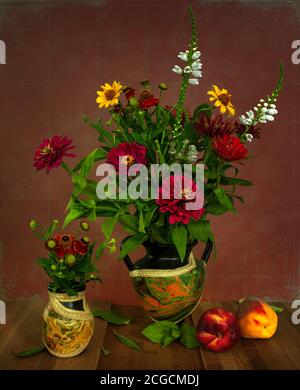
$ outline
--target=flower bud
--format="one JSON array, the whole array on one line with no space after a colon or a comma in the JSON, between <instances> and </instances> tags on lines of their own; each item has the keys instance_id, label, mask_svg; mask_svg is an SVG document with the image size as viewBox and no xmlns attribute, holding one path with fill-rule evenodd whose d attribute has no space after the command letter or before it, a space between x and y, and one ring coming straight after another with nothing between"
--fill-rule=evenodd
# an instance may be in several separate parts
<instances>
[{"instance_id":1,"label":"flower bud","mask_svg":"<svg viewBox=\"0 0 300 390\"><path fill-rule=\"evenodd\" d=\"M89 229L89 224L87 222L83 221L81 223L80 221L80 226L83 231L88 231Z\"/></svg>"},{"instance_id":2,"label":"flower bud","mask_svg":"<svg viewBox=\"0 0 300 390\"><path fill-rule=\"evenodd\" d=\"M145 79L141 81L140 84L145 87L150 86L150 83L148 79Z\"/></svg>"},{"instance_id":3,"label":"flower bud","mask_svg":"<svg viewBox=\"0 0 300 390\"><path fill-rule=\"evenodd\" d=\"M29 225L31 230L35 230L38 225L36 220L31 220Z\"/></svg>"},{"instance_id":4,"label":"flower bud","mask_svg":"<svg viewBox=\"0 0 300 390\"><path fill-rule=\"evenodd\" d=\"M90 240L87 236L83 236L85 237L81 237L83 238L81 239L84 244L88 244L90 241Z\"/></svg>"},{"instance_id":5,"label":"flower bud","mask_svg":"<svg viewBox=\"0 0 300 390\"><path fill-rule=\"evenodd\" d=\"M48 240L46 244L49 249L54 249L56 246L56 242L54 240L50 239L51 240Z\"/></svg>"},{"instance_id":6,"label":"flower bud","mask_svg":"<svg viewBox=\"0 0 300 390\"><path fill-rule=\"evenodd\" d=\"M52 271L56 271L57 270L57 266L53 264L52 266L51 264L51 269Z\"/></svg>"},{"instance_id":7,"label":"flower bud","mask_svg":"<svg viewBox=\"0 0 300 390\"><path fill-rule=\"evenodd\" d=\"M160 83L158 86L159 89L163 91L167 90L168 88L167 84L165 83Z\"/></svg>"},{"instance_id":8,"label":"flower bud","mask_svg":"<svg viewBox=\"0 0 300 390\"><path fill-rule=\"evenodd\" d=\"M129 99L129 105L132 107L136 107L138 106L138 102L136 98L133 97Z\"/></svg>"},{"instance_id":9,"label":"flower bud","mask_svg":"<svg viewBox=\"0 0 300 390\"><path fill-rule=\"evenodd\" d=\"M66 260L69 265L73 265L75 263L75 259L76 260L74 255L68 255L66 259Z\"/></svg>"}]
</instances>

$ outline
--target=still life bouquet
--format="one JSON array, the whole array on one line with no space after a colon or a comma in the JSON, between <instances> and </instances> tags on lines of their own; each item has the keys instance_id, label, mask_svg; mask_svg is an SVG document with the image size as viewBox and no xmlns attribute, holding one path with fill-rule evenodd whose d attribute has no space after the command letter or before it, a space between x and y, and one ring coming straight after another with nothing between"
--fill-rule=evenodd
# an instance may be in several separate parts
<instances>
[{"instance_id":1,"label":"still life bouquet","mask_svg":"<svg viewBox=\"0 0 300 390\"><path fill-rule=\"evenodd\" d=\"M85 293L86 284L91 281L100 281L99 273L95 264L93 257L93 253L94 243L91 243L86 233L89 229L89 224L85 221L81 221L79 231L80 237L70 234L65 233L61 234L55 233L59 225L59 220L54 220L49 227L42 227L33 219L30 223L30 227L34 235L42 241L49 256L38 258L37 262L45 271L50 279L48 290L49 300L47 305L44 310L43 317L42 337L44 345L50 353L58 357L68 357L75 356L82 352L88 345L93 334L94 324L94 319L86 300Z\"/></svg>"},{"instance_id":2,"label":"still life bouquet","mask_svg":"<svg viewBox=\"0 0 300 390\"><path fill-rule=\"evenodd\" d=\"M164 93L169 87L164 83L159 83L156 91L148 80L141 80L140 91L116 81L102 85L97 92L96 101L100 109L108 109L112 118L104 124L101 119L94 120L84 117L85 122L97 131L99 144L72 169L63 161L65 157L72 157L72 141L67 137L56 135L43 141L36 151L33 164L37 169L48 171L59 166L65 168L73 183L73 191L68 205L65 226L75 220L84 218L93 221L103 216L101 227L106 241L96 249L96 256L100 255L106 245L114 245L113 232L116 224L120 223L129 235L120 245L120 256L127 266L135 288L145 310L150 317L156 320L168 319L174 321L180 321L194 309L201 297L203 291L206 264L215 242L210 221L211 214L220 216L228 212L236 213L236 202L244 202L237 189L253 184L239 176L239 167L246 163L249 156L247 144L260 138L261 125L273 121L278 112L276 104L283 82L283 64L280 65L280 77L273 91L258 102L254 108L238 116L233 97L228 89L214 84L207 92L208 100L192 110L184 106L188 89L200 87L203 69L202 55L199 49L195 19L191 8L188 9L193 33L187 50L178 52L179 65L175 64L172 70L181 81L178 97L175 102L163 102ZM133 264L128 255L142 244L146 250L145 257ZM202 258L196 261L191 250L199 242L203 242L205 246ZM95 174L102 179L98 180L90 174L93 166L100 163Z\"/></svg>"}]
</instances>

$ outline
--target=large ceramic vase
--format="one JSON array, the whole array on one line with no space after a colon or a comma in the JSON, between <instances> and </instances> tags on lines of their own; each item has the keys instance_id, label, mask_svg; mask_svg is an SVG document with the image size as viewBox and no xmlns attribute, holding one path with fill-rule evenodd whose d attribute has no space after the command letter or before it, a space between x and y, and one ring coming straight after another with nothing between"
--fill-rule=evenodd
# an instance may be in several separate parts
<instances>
[{"instance_id":1,"label":"large ceramic vase","mask_svg":"<svg viewBox=\"0 0 300 390\"><path fill-rule=\"evenodd\" d=\"M69 296L65 293L55 293L48 290L49 300L44 310L43 317L42 338L45 346L52 355L63 358L76 356L83 352L90 342L94 329L94 319L86 300L85 291L83 290L77 292L76 296Z\"/></svg>"},{"instance_id":2,"label":"large ceramic vase","mask_svg":"<svg viewBox=\"0 0 300 390\"><path fill-rule=\"evenodd\" d=\"M133 283L134 288L140 300L145 313L152 319L156 321L166 320L178 322L182 320L194 310L201 299L204 287L206 271L206 264L212 251L213 243L209 240L206 244L203 254L200 260L195 259L192 250L196 242L187 247L186 257L182 263L180 260L175 246L148 242L143 244L146 250L146 256L134 263L133 264L128 255L124 259L126 265Z\"/></svg>"}]
</instances>

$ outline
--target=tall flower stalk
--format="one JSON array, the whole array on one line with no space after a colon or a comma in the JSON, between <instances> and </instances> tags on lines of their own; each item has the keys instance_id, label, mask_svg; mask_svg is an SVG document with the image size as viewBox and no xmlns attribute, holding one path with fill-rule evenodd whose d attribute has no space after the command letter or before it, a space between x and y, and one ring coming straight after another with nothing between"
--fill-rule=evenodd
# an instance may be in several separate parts
<instances>
[{"instance_id":1,"label":"tall flower stalk","mask_svg":"<svg viewBox=\"0 0 300 390\"><path fill-rule=\"evenodd\" d=\"M198 78L202 76L201 67L202 69L202 64L199 58L201 54L198 50L198 41L195 16L190 5L188 9L190 20L191 20L192 34L191 40L187 51L185 52L180 52L178 56L180 59L186 62L186 66L182 69L179 65L175 65L173 69L174 72L182 75L182 81L179 93L178 103L176 105L176 115L174 128L172 134L172 138L175 139L178 137L182 128L182 117L184 110L184 104L186 96L187 88L189 84L194 85L198 85ZM193 78L190 77L192 74Z\"/></svg>"}]
</instances>

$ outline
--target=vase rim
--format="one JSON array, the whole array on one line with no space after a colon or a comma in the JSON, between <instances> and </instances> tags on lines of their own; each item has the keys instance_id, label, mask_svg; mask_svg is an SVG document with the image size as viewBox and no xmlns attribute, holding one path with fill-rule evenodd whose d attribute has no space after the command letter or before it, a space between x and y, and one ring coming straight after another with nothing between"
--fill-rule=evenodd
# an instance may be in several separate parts
<instances>
[{"instance_id":1,"label":"vase rim","mask_svg":"<svg viewBox=\"0 0 300 390\"><path fill-rule=\"evenodd\" d=\"M149 246L155 246L169 248L167 247L175 248L177 247L173 244L165 244L157 242L151 242L150 240L146 240L142 245L146 247ZM191 248L195 246L198 242L199 241L195 240L194 241L188 244L187 247L191 247Z\"/></svg>"},{"instance_id":2,"label":"vase rim","mask_svg":"<svg viewBox=\"0 0 300 390\"><path fill-rule=\"evenodd\" d=\"M55 291L53 291L52 287L51 289L51 284L48 284L47 290L53 294L67 294L67 291L63 289L58 289ZM86 290L86 286L84 285L79 287L73 288L73 290L77 293L84 292Z\"/></svg>"}]
</instances>

